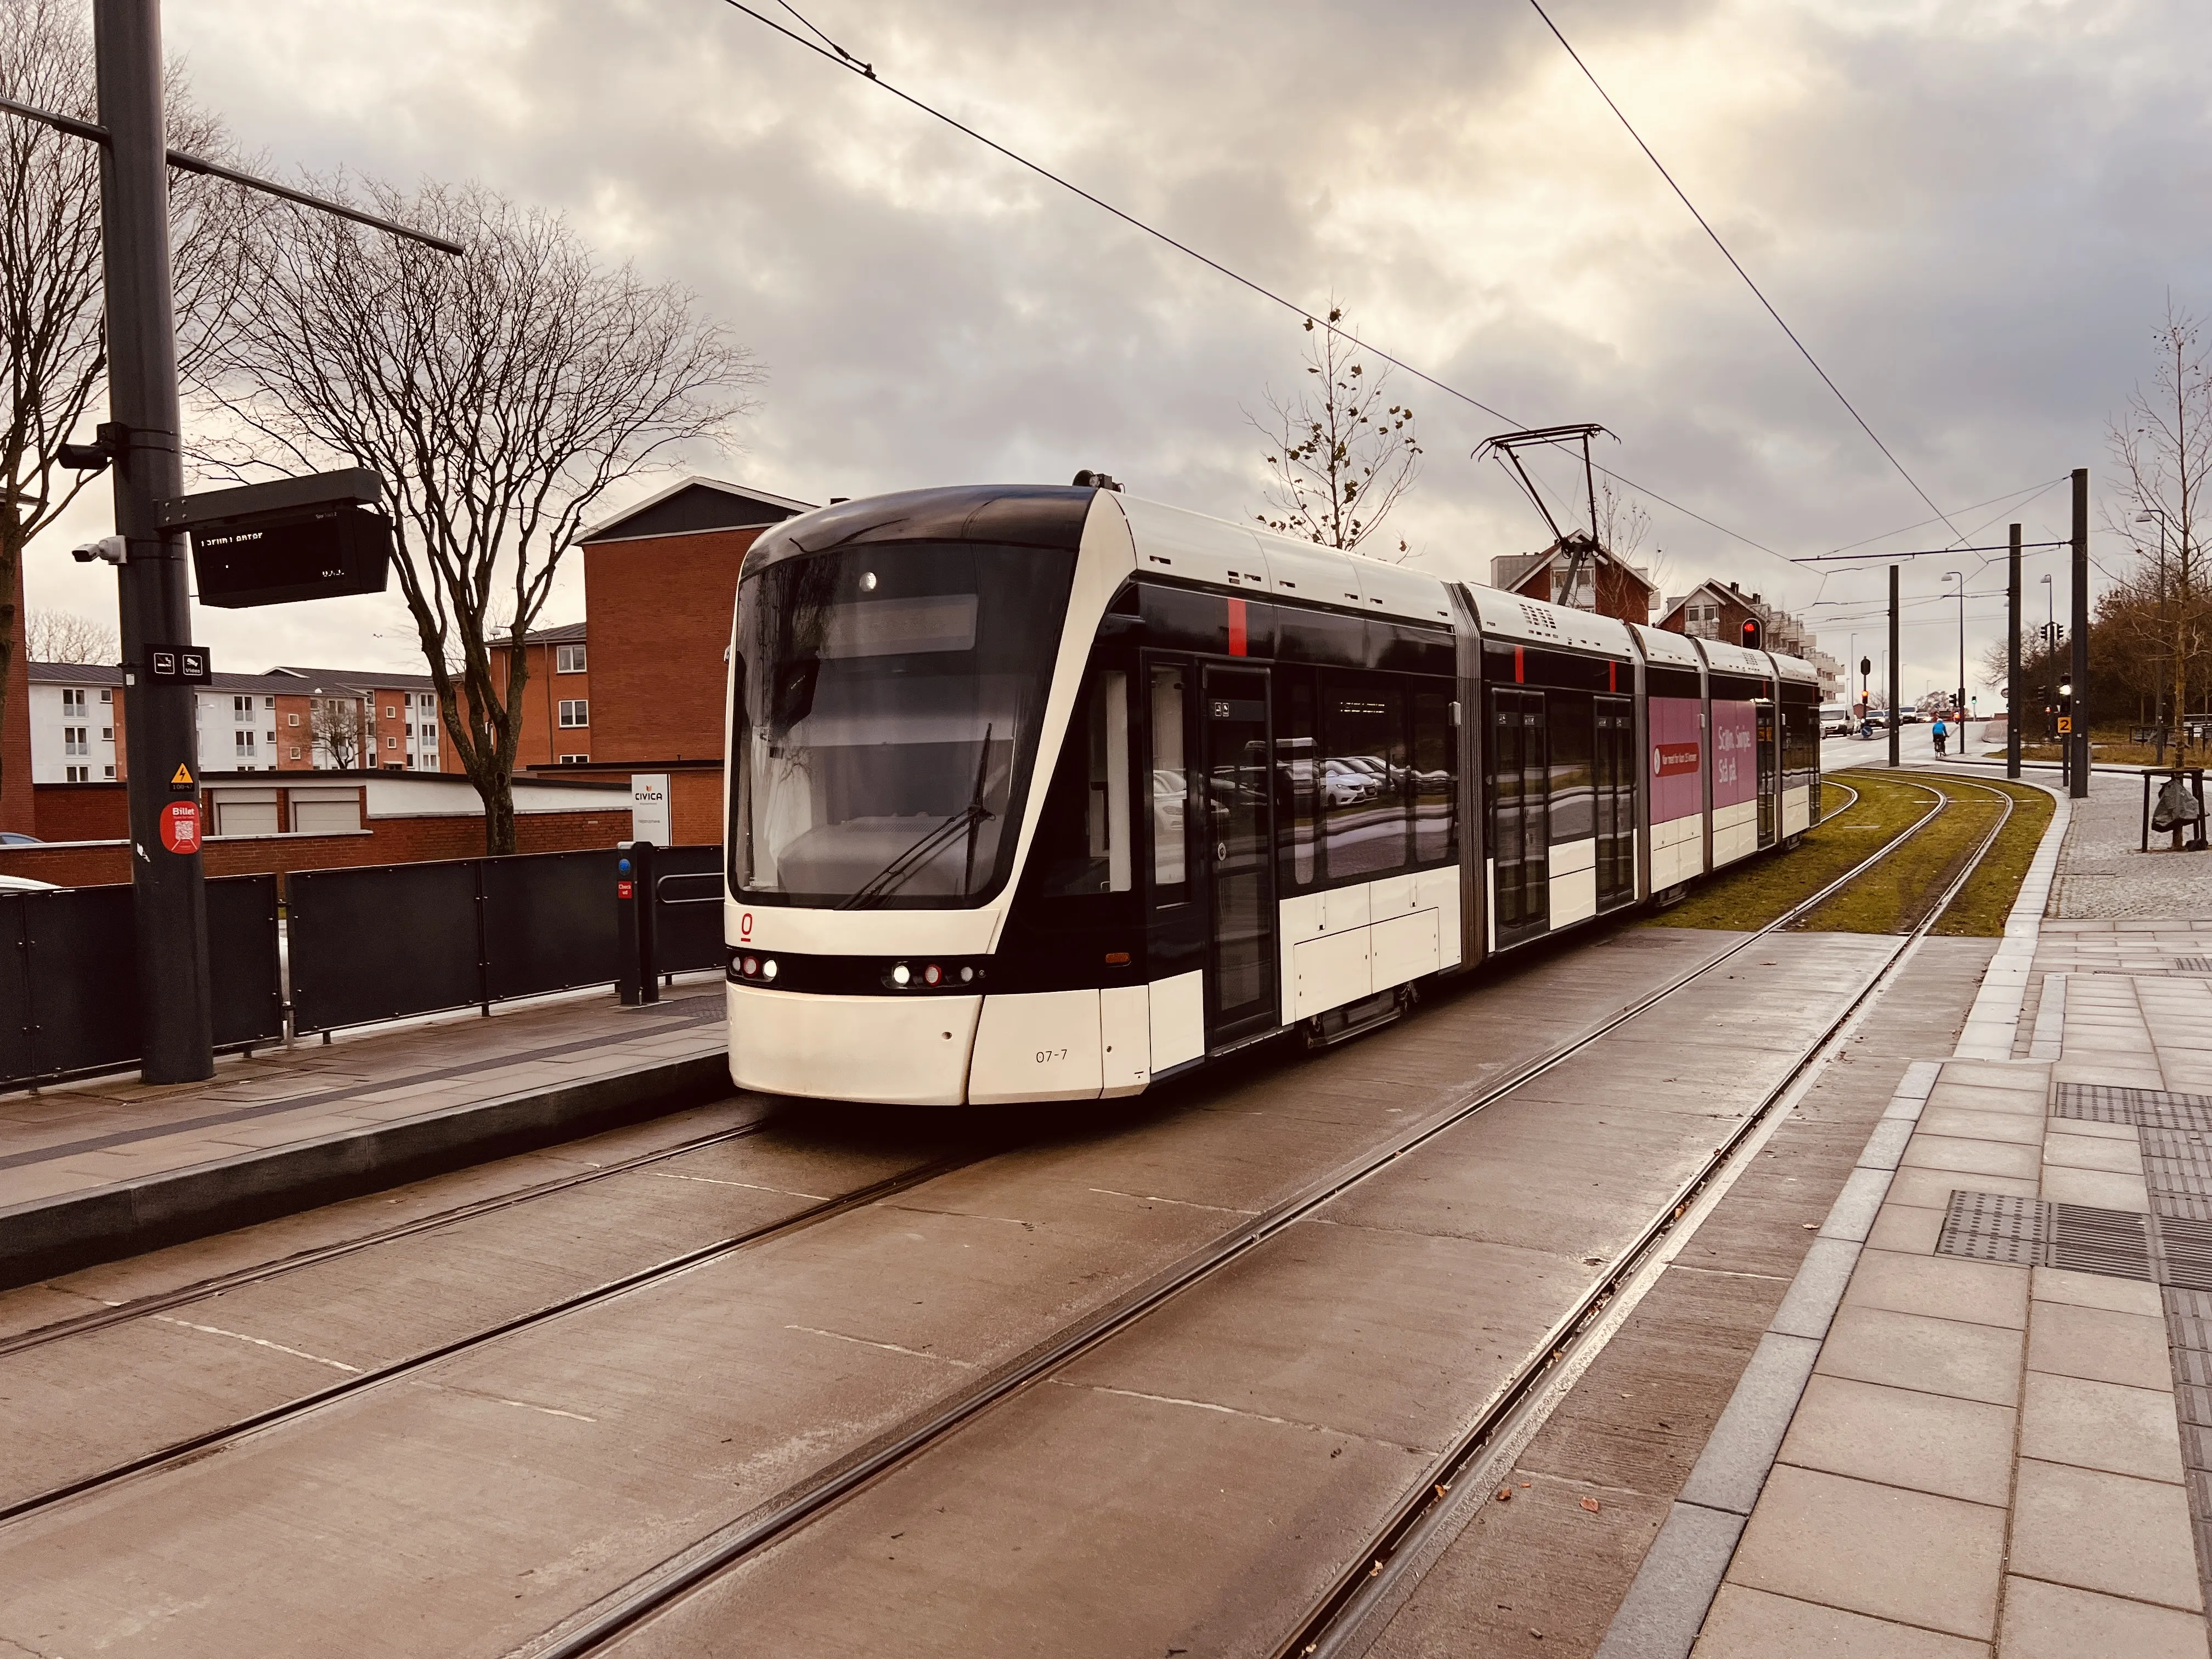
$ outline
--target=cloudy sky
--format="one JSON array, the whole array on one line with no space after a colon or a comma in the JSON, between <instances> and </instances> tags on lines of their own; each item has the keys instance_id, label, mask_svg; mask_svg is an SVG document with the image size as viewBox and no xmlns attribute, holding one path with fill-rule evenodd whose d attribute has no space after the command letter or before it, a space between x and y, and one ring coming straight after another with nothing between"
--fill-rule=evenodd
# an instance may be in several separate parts
<instances>
[{"instance_id":1,"label":"cloudy sky","mask_svg":"<svg viewBox=\"0 0 2212 1659\"><path fill-rule=\"evenodd\" d=\"M965 480L1063 482L1079 466L1109 470L1140 494L1237 519L1261 505L1263 445L1243 414L1298 378L1297 319L784 40L718 0L166 0L168 46L244 148L315 171L343 166L398 182L471 177L561 212L608 258L686 285L757 355L769 376L741 452L695 456L696 468L808 500ZM1644 497L1673 587L1718 575L1807 610L1832 653L1879 651L1878 573L1787 562L1842 547L1934 548L1951 538L1790 348L1522 0L1324 0L1036 6L1000 0L801 0L801 10L890 81L1305 306L1341 302L1367 339L1526 425L1596 420L1619 435L1601 459L1738 538ZM1552 15L1802 338L1960 531L1986 543L2019 517L2031 541L2063 538L2069 468L2105 468L2105 427L2151 366L2150 337L2167 301L2212 312L2212 146L2207 137L2212 8L2187 0L1552 0ZM1501 423L1476 407L1402 377L1428 456L1393 525L1430 571L1470 577L1547 538L1524 498L1468 453ZM396 597L202 617L224 669L286 660L406 665L415 650ZM1941 573L1965 569L1972 595L2001 595L2003 571L1972 555L1907 566L1906 693L1952 681L1957 617ZM30 604L104 612L112 582L67 561L69 542L106 529L104 501L87 501L31 554ZM1967 601L1968 658L2000 629L2002 598ZM547 619L581 616L580 570ZM2097 559L2123 569L2130 549L2100 531Z\"/></svg>"}]
</instances>

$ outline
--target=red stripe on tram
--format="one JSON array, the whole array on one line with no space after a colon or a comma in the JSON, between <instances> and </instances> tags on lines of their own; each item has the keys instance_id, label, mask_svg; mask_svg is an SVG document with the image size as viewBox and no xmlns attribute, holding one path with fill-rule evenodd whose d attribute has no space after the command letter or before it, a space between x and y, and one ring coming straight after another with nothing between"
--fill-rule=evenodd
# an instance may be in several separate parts
<instances>
[{"instance_id":1,"label":"red stripe on tram","mask_svg":"<svg viewBox=\"0 0 2212 1659\"><path fill-rule=\"evenodd\" d=\"M1239 598L1227 599L1228 615L1228 654L1239 657L1247 655L1248 635L1247 631L1247 602Z\"/></svg>"},{"instance_id":2,"label":"red stripe on tram","mask_svg":"<svg viewBox=\"0 0 2212 1659\"><path fill-rule=\"evenodd\" d=\"M1524 651L1522 647L1515 647L1514 653L1515 680L1516 684L1525 684L1525 676Z\"/></svg>"}]
</instances>

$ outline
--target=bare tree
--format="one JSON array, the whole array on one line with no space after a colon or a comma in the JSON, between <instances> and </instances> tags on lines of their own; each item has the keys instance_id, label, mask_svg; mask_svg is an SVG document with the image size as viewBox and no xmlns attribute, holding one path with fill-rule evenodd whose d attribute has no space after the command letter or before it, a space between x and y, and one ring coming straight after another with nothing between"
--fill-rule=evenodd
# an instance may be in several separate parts
<instances>
[{"instance_id":1,"label":"bare tree","mask_svg":"<svg viewBox=\"0 0 2212 1659\"><path fill-rule=\"evenodd\" d=\"M2115 527L2143 551L2132 589L2153 603L2128 605L2115 618L2156 653L2171 700L2170 714L2176 725L2189 710L2189 690L2212 642L2212 623L2200 531L2202 501L2212 468L2212 359L2195 317L2175 308L2169 298L2166 318L2154 335L2159 360L2148 387L2136 386L2123 417L2112 423L2108 447L2121 476Z\"/></svg>"},{"instance_id":2,"label":"bare tree","mask_svg":"<svg viewBox=\"0 0 2212 1659\"><path fill-rule=\"evenodd\" d=\"M310 705L310 729L312 742L331 768L349 771L362 763L363 720L361 701L355 698L318 698Z\"/></svg>"},{"instance_id":3,"label":"bare tree","mask_svg":"<svg viewBox=\"0 0 2212 1659\"><path fill-rule=\"evenodd\" d=\"M45 610L28 611L26 619L26 652L32 662L78 665L113 665L118 661L119 647L116 627L74 612Z\"/></svg>"},{"instance_id":4,"label":"bare tree","mask_svg":"<svg viewBox=\"0 0 2212 1659\"><path fill-rule=\"evenodd\" d=\"M521 639L538 617L561 563L611 486L676 460L684 445L726 437L761 375L751 357L718 325L698 319L687 291L602 267L561 218L523 209L483 185L428 185L410 197L380 185L356 191L343 179L316 184L322 194L366 196L376 211L451 236L470 250L459 259L318 213L284 211L258 245L241 306L252 322L222 340L206 384L267 458L271 445L303 467L349 463L378 470L392 491L397 572L457 755L484 803L488 852L514 849L512 775L522 730L527 653L514 650L503 685L493 668L494 648Z\"/></svg>"},{"instance_id":5,"label":"bare tree","mask_svg":"<svg viewBox=\"0 0 2212 1659\"><path fill-rule=\"evenodd\" d=\"M98 147L27 118L0 115L0 319L4 319L4 357L0 357L0 711L14 689L15 603L26 546L66 508L95 475L56 476L57 453L93 408L106 374ZM238 314L228 301L240 268L243 226L254 210L243 188L201 175L175 175L172 185L172 240L180 360L188 368L205 353L215 331ZM0 0L0 95L88 120L96 118L92 47L78 5L58 0ZM178 149L219 155L228 148L220 124L194 110L173 68L167 90L170 142Z\"/></svg>"},{"instance_id":6,"label":"bare tree","mask_svg":"<svg viewBox=\"0 0 2212 1659\"><path fill-rule=\"evenodd\" d=\"M1273 531L1342 549L1353 549L1371 536L1417 477L1421 453L1411 408L1386 399L1389 369L1369 374L1356 341L1341 328L1343 308L1332 306L1324 323L1306 318L1305 380L1292 397L1267 392L1267 416L1245 417L1270 443L1265 459L1272 473L1265 509L1255 518ZM1411 550L1401 538L1395 551L1401 561Z\"/></svg>"}]
</instances>

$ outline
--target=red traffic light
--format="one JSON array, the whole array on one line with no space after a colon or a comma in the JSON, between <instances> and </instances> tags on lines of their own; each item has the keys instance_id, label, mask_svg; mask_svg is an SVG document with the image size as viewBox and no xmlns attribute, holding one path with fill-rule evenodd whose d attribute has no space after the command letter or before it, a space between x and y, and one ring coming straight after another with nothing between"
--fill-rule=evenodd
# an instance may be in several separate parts
<instances>
[{"instance_id":1,"label":"red traffic light","mask_svg":"<svg viewBox=\"0 0 2212 1659\"><path fill-rule=\"evenodd\" d=\"M1763 648L1763 628L1758 618L1747 618L1742 623L1741 629L1741 644L1747 648L1755 650Z\"/></svg>"}]
</instances>

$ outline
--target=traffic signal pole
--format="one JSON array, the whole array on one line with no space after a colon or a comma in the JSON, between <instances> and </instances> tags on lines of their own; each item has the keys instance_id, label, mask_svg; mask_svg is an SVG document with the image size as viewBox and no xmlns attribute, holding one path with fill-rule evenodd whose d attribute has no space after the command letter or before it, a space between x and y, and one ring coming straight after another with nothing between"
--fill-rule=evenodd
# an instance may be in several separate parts
<instances>
[{"instance_id":1,"label":"traffic signal pole","mask_svg":"<svg viewBox=\"0 0 2212 1659\"><path fill-rule=\"evenodd\" d=\"M1900 765L1899 700L1901 672L1899 649L1899 567L1893 563L1888 568L1889 607L1888 615L1887 764L1893 769Z\"/></svg>"},{"instance_id":2,"label":"traffic signal pole","mask_svg":"<svg viewBox=\"0 0 2212 1659\"><path fill-rule=\"evenodd\" d=\"M2071 764L2069 788L2073 799L2088 797L2091 759L2089 730L2091 703L2088 669L2088 544L2089 477L2087 469L2076 469L2072 473L2071 605L2073 629L2071 716L2073 727L2068 748Z\"/></svg>"},{"instance_id":3,"label":"traffic signal pole","mask_svg":"<svg viewBox=\"0 0 2212 1659\"><path fill-rule=\"evenodd\" d=\"M2021 776L2021 735L2020 725L2023 712L2021 689L2021 556L2022 526L2016 523L2009 526L2008 607L2007 751L2007 777L2016 780Z\"/></svg>"},{"instance_id":4,"label":"traffic signal pole","mask_svg":"<svg viewBox=\"0 0 2212 1659\"><path fill-rule=\"evenodd\" d=\"M211 993L199 826L200 803L192 687L149 678L149 647L185 646L192 637L183 538L159 527L155 503L183 495L171 269L159 0L94 0L97 105L107 137L100 158L110 425L101 430L111 453L116 532L126 546L119 572L121 641L128 718L125 724L143 1079L156 1084L198 1081L212 1075Z\"/></svg>"}]
</instances>

